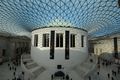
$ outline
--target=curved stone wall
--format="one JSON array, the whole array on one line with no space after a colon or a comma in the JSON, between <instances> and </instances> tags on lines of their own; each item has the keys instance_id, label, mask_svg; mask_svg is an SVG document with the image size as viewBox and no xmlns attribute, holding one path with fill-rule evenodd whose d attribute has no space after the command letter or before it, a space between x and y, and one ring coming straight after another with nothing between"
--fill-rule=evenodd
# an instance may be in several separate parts
<instances>
[{"instance_id":1,"label":"curved stone wall","mask_svg":"<svg viewBox=\"0 0 120 80\"><path fill-rule=\"evenodd\" d=\"M41 65L47 68L56 68L57 70L57 65L62 65L62 68L66 69L74 67L74 66L79 64L83 62L87 57L88 55L87 38L87 32L84 30L76 28L71 27L67 28L69 27L46 27L48 28L43 28L37 29L33 31L32 32L32 38L31 55L32 59L40 65ZM54 54L54 59L50 59L50 50L51 46L50 48L51 38L51 31L54 31L55 32L54 39L54 51L53 56ZM63 47L56 47L57 42L56 41L57 34L62 34L63 36ZM43 47L43 34L49 34L49 47ZM66 59L65 56L66 52L65 54L66 41L69 41L69 53L66 54L69 54L69 59ZM75 35L75 42L74 40L75 46L73 47L71 47L71 34ZM37 46L35 46L34 35L38 35ZM69 39L67 40L65 40L66 35L66 31L69 31ZM83 46L82 48L82 43L81 39L82 37L80 36L84 36L83 42Z\"/></svg>"}]
</instances>

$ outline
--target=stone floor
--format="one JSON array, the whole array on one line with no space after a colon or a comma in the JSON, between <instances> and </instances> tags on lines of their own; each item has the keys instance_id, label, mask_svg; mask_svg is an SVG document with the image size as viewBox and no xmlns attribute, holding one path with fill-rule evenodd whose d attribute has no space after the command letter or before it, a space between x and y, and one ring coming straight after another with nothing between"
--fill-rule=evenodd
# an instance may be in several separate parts
<instances>
[{"instance_id":1,"label":"stone floor","mask_svg":"<svg viewBox=\"0 0 120 80\"><path fill-rule=\"evenodd\" d=\"M15 69L14 70L12 67L14 66L14 68L15 68L15 66L10 62L5 62L5 64L4 62L1 66L0 64L0 80L13 80L14 76L14 71L15 73L15 76L16 78L21 75L22 71L20 66L16 66L16 67L16 72ZM10 67L8 67L8 63L10 64L11 68L11 69L10 71Z\"/></svg>"},{"instance_id":2,"label":"stone floor","mask_svg":"<svg viewBox=\"0 0 120 80\"><path fill-rule=\"evenodd\" d=\"M91 80L116 80L120 80L120 73L118 73L118 68L116 67L120 66L120 65L114 64L114 63L110 65L106 66L107 65L102 65L102 63L101 61L100 68L101 69L97 69L97 70L93 72L94 73L89 76L91 76ZM116 76L112 74L112 71L115 71L116 72ZM108 77L108 72L110 75L109 79ZM85 80L90 80L88 78ZM99 72L99 75L96 73ZM112 78L113 76L113 79Z\"/></svg>"},{"instance_id":3,"label":"stone floor","mask_svg":"<svg viewBox=\"0 0 120 80\"><path fill-rule=\"evenodd\" d=\"M97 71L94 71L94 72L90 74L91 80L115 80L120 80L120 74L117 73L116 76L112 75L112 70L117 71L117 68L115 68L119 65L113 64L112 65L105 67L107 66L102 66L102 63L100 69L97 69ZM5 62L7 63L2 63L4 64L0 65L0 80L13 80L14 76L14 74L15 70L12 69L11 71L8 66L8 62ZM15 75L16 77L20 76L22 71L20 66L18 66L17 68L16 66L16 71ZM110 78L108 78L107 74L110 73ZM89 78L86 78L86 80L90 80ZM11 66L14 66L12 65L14 64L10 63ZM99 72L99 75L96 73ZM114 79L111 79L112 76ZM77 79L80 80L82 79Z\"/></svg>"}]
</instances>

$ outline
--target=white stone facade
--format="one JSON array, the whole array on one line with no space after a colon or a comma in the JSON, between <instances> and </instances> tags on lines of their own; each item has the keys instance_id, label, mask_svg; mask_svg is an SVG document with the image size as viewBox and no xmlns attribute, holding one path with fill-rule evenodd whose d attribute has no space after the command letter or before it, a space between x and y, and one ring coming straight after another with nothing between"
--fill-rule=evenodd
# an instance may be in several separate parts
<instances>
[{"instance_id":1,"label":"white stone facade","mask_svg":"<svg viewBox=\"0 0 120 80\"><path fill-rule=\"evenodd\" d=\"M94 47L94 53L98 55L99 55L103 53L113 53L114 51L114 42L113 37L109 37L109 38L100 39L93 42L95 42ZM120 37L117 37L117 41L118 45L117 43L118 48L118 52L120 52Z\"/></svg>"},{"instance_id":2,"label":"white stone facade","mask_svg":"<svg viewBox=\"0 0 120 80\"><path fill-rule=\"evenodd\" d=\"M71 68L78 64L82 63L87 57L88 55L87 38L87 32L81 29L74 28L70 27L69 28L67 27L68 28L64 27L49 27L47 28L42 28L32 31L32 41L31 45L32 43L31 50L31 56L35 62L36 62L40 65L44 66L46 68L56 68L57 65L61 65L65 68ZM43 48L42 43L43 38L42 40L43 33L44 34L48 33L46 34L50 34L50 33L53 29L55 32L55 45L54 43L55 48L54 59L52 60L49 58L50 54L50 46L48 47L44 47ZM75 34L75 47L70 47L70 58L69 60L65 60L65 31L69 31L71 35L72 34ZM62 33L63 35L63 47L56 47L56 33ZM37 34L38 34L38 46L36 47L34 47L34 35ZM84 47L81 47L81 36L84 35ZM49 46L50 44L50 40L49 41ZM50 35L49 35L49 39L50 39Z\"/></svg>"},{"instance_id":3,"label":"white stone facade","mask_svg":"<svg viewBox=\"0 0 120 80\"><path fill-rule=\"evenodd\" d=\"M16 49L19 48L25 48L26 47L30 48L30 39L25 39L27 38L23 39L22 37L17 38L19 37L10 37L0 36L0 59L2 59L4 61L8 61L10 59L15 59L17 54L18 54L17 52L16 54ZM19 50L18 52L20 53L21 52L20 49ZM3 51L4 51L4 52L3 53ZM1 61L0 60L0 62L1 62Z\"/></svg>"}]
</instances>

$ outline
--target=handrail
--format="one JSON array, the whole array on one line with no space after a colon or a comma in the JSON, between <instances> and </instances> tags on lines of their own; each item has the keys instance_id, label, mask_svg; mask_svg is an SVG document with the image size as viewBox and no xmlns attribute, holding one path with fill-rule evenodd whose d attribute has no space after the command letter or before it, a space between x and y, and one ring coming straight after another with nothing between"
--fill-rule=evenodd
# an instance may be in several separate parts
<instances>
[{"instance_id":1,"label":"handrail","mask_svg":"<svg viewBox=\"0 0 120 80\"><path fill-rule=\"evenodd\" d=\"M93 66L92 67L90 71L89 71L85 77L86 77L90 74L94 72L97 68L97 64L98 60L96 55L92 55L95 57L95 65Z\"/></svg>"},{"instance_id":2,"label":"handrail","mask_svg":"<svg viewBox=\"0 0 120 80\"><path fill-rule=\"evenodd\" d=\"M78 72L78 74L80 74L80 75L82 78L85 78L88 74L95 70L94 69L96 68L96 65L97 65L97 59L95 55L91 55L91 56L89 56L89 58L82 64L76 67L76 68L74 68L76 72ZM93 62L91 62L91 63L89 62L91 58L93 58ZM88 66L88 65L90 65ZM79 71L79 70L81 70ZM86 66L86 67L85 67ZM82 68L83 68L83 69ZM86 69L85 69L86 68ZM82 73L81 73L82 72Z\"/></svg>"},{"instance_id":3,"label":"handrail","mask_svg":"<svg viewBox=\"0 0 120 80\"><path fill-rule=\"evenodd\" d=\"M31 59L30 55L26 54L28 55L25 54L21 56L21 66L25 72L29 73L30 74L30 78L33 79L34 79L44 71L45 71L45 68L40 66Z\"/></svg>"}]
</instances>

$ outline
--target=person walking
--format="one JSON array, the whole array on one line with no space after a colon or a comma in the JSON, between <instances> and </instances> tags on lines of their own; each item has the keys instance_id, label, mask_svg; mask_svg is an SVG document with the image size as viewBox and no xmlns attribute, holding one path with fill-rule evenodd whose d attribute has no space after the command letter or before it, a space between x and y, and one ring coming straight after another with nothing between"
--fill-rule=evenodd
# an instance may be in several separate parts
<instances>
[{"instance_id":1,"label":"person walking","mask_svg":"<svg viewBox=\"0 0 120 80\"><path fill-rule=\"evenodd\" d=\"M91 80L91 76L89 76L88 79Z\"/></svg>"},{"instance_id":2,"label":"person walking","mask_svg":"<svg viewBox=\"0 0 120 80\"><path fill-rule=\"evenodd\" d=\"M66 76L66 80L69 80L69 76L67 74Z\"/></svg>"},{"instance_id":3,"label":"person walking","mask_svg":"<svg viewBox=\"0 0 120 80\"><path fill-rule=\"evenodd\" d=\"M108 78L110 78L110 74L109 73L107 74Z\"/></svg>"}]
</instances>

